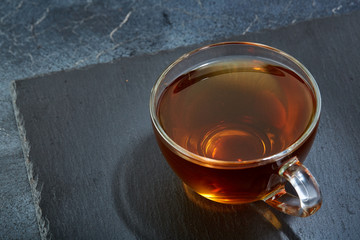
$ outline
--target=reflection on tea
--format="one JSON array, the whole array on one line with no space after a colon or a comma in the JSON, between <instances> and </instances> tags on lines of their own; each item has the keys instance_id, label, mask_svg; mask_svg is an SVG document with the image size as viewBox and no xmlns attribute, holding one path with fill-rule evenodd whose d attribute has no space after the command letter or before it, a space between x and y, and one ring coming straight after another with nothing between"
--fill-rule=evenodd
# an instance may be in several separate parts
<instances>
[{"instance_id":1,"label":"reflection on tea","mask_svg":"<svg viewBox=\"0 0 360 240\"><path fill-rule=\"evenodd\" d=\"M277 63L261 58L239 57L240 58L222 59L204 64L178 77L163 91L157 106L157 113L162 127L168 136L183 148L198 155L213 159L228 161L244 161L267 157L285 150L301 136L311 123L315 109L315 101L312 91L305 82L293 71ZM170 164L186 184L193 187L195 191L219 201L226 202L220 196L228 196L230 202L234 201L244 202L264 197L262 193L268 184L268 180L273 171L271 165L253 169L219 169L197 165L182 159L169 151L165 145L161 144L161 148ZM198 174L187 174L194 171L195 168ZM227 175L226 179L220 176Z\"/></svg>"}]
</instances>

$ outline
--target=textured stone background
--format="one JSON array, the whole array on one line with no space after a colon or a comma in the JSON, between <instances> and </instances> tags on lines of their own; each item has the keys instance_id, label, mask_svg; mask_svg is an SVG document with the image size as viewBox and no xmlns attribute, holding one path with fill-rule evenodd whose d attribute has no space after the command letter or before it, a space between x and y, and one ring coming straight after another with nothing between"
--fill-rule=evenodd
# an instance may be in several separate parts
<instances>
[{"instance_id":1,"label":"textured stone background","mask_svg":"<svg viewBox=\"0 0 360 240\"><path fill-rule=\"evenodd\" d=\"M71 69L101 62L108 62L117 58L156 52L164 50L222 38L267 29L272 29L311 19L350 13L360 9L360 1L330 0L285 1L285 0L269 1L256 0L250 1L214 1L196 0L174 1L141 1L61 0L20 1L0 0L0 159L0 239L35 239L39 238L34 209L19 138L14 118L9 90L9 84L12 80L31 77L35 75L44 74L63 69Z\"/></svg>"}]
</instances>

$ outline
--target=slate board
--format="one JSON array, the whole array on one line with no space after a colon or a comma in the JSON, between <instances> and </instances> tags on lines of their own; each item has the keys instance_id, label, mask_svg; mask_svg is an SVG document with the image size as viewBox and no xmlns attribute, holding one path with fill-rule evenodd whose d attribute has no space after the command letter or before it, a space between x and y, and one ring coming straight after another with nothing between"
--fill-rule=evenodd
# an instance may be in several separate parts
<instances>
[{"instance_id":1,"label":"slate board","mask_svg":"<svg viewBox=\"0 0 360 240\"><path fill-rule=\"evenodd\" d=\"M305 163L316 177L321 186L324 200L322 209L313 216L305 219L286 216L270 208L261 202L237 206L221 205L185 194L180 181L171 171L157 147L150 123L148 104L150 89L161 72L175 59L198 46L182 48L151 55L120 59L112 63L95 65L78 70L64 71L13 82L12 91L15 112L21 137L23 141L23 148L42 238L67 239L262 239L360 239L360 157L359 145L360 95L360 53L358 46L360 39L360 13L356 12L348 16L328 18L298 24L285 28L237 37L230 39L260 42L279 48L296 57L312 72L320 87L323 100L323 110L317 138Z\"/></svg>"}]
</instances>

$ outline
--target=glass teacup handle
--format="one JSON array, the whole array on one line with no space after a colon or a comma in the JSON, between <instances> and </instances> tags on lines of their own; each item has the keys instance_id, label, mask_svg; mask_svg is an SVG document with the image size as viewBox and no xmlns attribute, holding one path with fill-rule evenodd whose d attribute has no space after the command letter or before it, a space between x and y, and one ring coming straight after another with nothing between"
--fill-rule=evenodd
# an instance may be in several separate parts
<instances>
[{"instance_id":1,"label":"glass teacup handle","mask_svg":"<svg viewBox=\"0 0 360 240\"><path fill-rule=\"evenodd\" d=\"M278 191L264 200L267 204L284 213L295 216L305 217L309 216L313 214L320 209L322 202L321 192L320 191L319 186L315 179L307 168L299 161L297 157L290 158L290 160L283 164L278 173L282 177L286 179L293 187L297 193L298 196L295 196L287 192L284 187Z\"/></svg>"}]
</instances>

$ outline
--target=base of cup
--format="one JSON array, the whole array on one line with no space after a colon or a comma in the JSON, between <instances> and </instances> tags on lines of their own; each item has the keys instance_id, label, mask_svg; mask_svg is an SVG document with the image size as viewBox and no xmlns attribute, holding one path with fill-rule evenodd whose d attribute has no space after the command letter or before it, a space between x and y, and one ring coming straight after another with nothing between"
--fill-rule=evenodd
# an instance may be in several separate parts
<instances>
[{"instance_id":1,"label":"base of cup","mask_svg":"<svg viewBox=\"0 0 360 240\"><path fill-rule=\"evenodd\" d=\"M209 202L218 204L235 205L239 205L251 203L262 199L247 199L241 198L243 199L237 198L228 198L221 196L212 195L208 194L202 194L197 192L187 185L188 184L183 183L183 187L186 194L188 198L194 202Z\"/></svg>"},{"instance_id":2,"label":"base of cup","mask_svg":"<svg viewBox=\"0 0 360 240\"><path fill-rule=\"evenodd\" d=\"M234 210L238 210L247 209L249 208L248 204L236 204L238 205L225 204L211 200L201 195L196 192L190 187L187 184L183 183L183 187L185 194L189 200L198 206L204 209L214 212L234 212Z\"/></svg>"}]
</instances>

